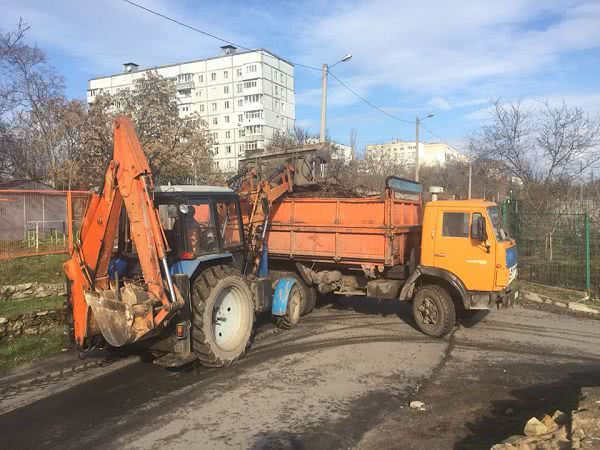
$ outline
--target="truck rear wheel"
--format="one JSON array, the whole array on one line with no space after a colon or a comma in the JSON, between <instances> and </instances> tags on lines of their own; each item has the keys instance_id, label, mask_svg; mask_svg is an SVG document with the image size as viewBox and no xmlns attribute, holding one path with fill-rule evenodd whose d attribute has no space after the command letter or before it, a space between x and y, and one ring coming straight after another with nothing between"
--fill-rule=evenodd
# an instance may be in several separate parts
<instances>
[{"instance_id":1,"label":"truck rear wheel","mask_svg":"<svg viewBox=\"0 0 600 450\"><path fill-rule=\"evenodd\" d=\"M227 266L219 265L203 271L194 281L192 295L193 322L192 333L192 349L201 363L209 367L222 367L228 365L243 356L250 344L254 325L254 304L251 291L245 279L239 271Z\"/></svg>"},{"instance_id":2,"label":"truck rear wheel","mask_svg":"<svg viewBox=\"0 0 600 450\"><path fill-rule=\"evenodd\" d=\"M274 316L276 324L279 328L287 329L291 329L299 322L301 314L304 295L304 291L301 285L295 283L290 290L288 298L287 310L285 316Z\"/></svg>"},{"instance_id":3,"label":"truck rear wheel","mask_svg":"<svg viewBox=\"0 0 600 450\"><path fill-rule=\"evenodd\" d=\"M305 292L306 290L305 300L302 307L301 316L307 315L312 312L316 304L317 298L317 291L316 287L312 286L306 286Z\"/></svg>"},{"instance_id":4,"label":"truck rear wheel","mask_svg":"<svg viewBox=\"0 0 600 450\"><path fill-rule=\"evenodd\" d=\"M437 285L429 284L419 288L413 299L413 316L420 330L426 334L435 337L443 337L449 333L456 321L456 313L454 304L450 295L445 289Z\"/></svg>"}]
</instances>

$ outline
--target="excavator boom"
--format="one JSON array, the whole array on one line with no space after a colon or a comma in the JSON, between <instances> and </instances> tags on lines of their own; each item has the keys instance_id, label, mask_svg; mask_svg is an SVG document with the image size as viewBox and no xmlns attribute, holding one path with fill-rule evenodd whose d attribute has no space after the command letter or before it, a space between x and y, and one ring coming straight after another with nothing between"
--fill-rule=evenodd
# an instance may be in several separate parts
<instances>
[{"instance_id":1,"label":"excavator boom","mask_svg":"<svg viewBox=\"0 0 600 450\"><path fill-rule=\"evenodd\" d=\"M87 337L89 343L92 337L101 334L112 346L121 346L138 340L147 335L172 313L182 302L172 283L166 262L168 247L151 195L153 189L152 174L131 122L126 116L118 116L114 123L114 150L100 192L92 195L83 222L79 241L74 247L70 260L65 263L64 269L70 284L70 296L73 318L75 339L78 345L83 346ZM143 274L144 285L126 284L122 287L109 279L108 269L119 224L119 219L123 205L128 216L131 235Z\"/></svg>"}]
</instances>

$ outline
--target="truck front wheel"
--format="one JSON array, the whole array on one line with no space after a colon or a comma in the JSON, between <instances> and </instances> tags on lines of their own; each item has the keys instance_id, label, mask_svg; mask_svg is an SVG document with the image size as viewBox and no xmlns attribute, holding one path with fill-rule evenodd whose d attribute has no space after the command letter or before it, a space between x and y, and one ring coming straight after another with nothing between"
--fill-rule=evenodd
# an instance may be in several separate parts
<instances>
[{"instance_id":1,"label":"truck front wheel","mask_svg":"<svg viewBox=\"0 0 600 450\"><path fill-rule=\"evenodd\" d=\"M194 281L192 296L193 320L192 333L192 348L201 364L210 367L223 367L243 356L251 340L254 324L254 305L251 291L244 277L239 271L227 266L219 265L203 271Z\"/></svg>"},{"instance_id":2,"label":"truck front wheel","mask_svg":"<svg viewBox=\"0 0 600 450\"><path fill-rule=\"evenodd\" d=\"M456 320L456 313L454 304L450 295L445 289L437 285L429 284L420 287L415 295L413 299L413 312L414 318L420 330L426 334L435 337L443 337L448 334L454 325Z\"/></svg>"}]
</instances>

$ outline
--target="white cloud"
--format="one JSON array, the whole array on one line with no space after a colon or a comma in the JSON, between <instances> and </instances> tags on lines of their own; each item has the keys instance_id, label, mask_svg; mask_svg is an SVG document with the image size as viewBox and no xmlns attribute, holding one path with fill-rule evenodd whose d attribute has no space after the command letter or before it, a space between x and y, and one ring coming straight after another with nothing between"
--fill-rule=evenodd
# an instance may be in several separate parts
<instances>
[{"instance_id":1,"label":"white cloud","mask_svg":"<svg viewBox=\"0 0 600 450\"><path fill-rule=\"evenodd\" d=\"M600 6L595 0L567 0L563 1L511 0L498 1L464 0L460 2L450 2L446 0L431 0L427 2L400 2L396 0L375 0L368 2L341 2L327 8L324 17L311 22L301 43L313 55L310 59L318 61L334 59L350 50L354 56L352 61L339 67L356 78L367 80L371 86L378 85L394 86L402 90L429 92L435 97L501 77L521 77L541 71L557 70L556 63L567 52L600 47Z\"/></svg>"},{"instance_id":2,"label":"white cloud","mask_svg":"<svg viewBox=\"0 0 600 450\"><path fill-rule=\"evenodd\" d=\"M95 1L91 0L59 0L47 1L21 0L17 2L4 2L0 19L0 28L6 30L14 28L20 16L31 26L27 40L37 42L40 47L68 57L78 57L82 64L71 69L98 75L119 71L123 62L132 60L146 67L185 60L201 58L217 54L222 43L176 25L118 0ZM188 23L235 40L239 39L234 23L223 19L214 8L205 8L191 12L165 0L141 0L143 6L177 17L184 18Z\"/></svg>"}]
</instances>

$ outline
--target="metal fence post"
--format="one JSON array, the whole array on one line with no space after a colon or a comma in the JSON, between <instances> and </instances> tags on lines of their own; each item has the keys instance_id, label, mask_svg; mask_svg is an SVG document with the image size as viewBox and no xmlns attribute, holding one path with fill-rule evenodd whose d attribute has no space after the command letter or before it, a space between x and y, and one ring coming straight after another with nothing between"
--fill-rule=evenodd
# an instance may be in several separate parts
<instances>
[{"instance_id":1,"label":"metal fence post","mask_svg":"<svg viewBox=\"0 0 600 450\"><path fill-rule=\"evenodd\" d=\"M72 195L71 191L67 191L66 195L67 205L67 222L68 244L68 249L70 255L73 250L73 214Z\"/></svg>"},{"instance_id":2,"label":"metal fence post","mask_svg":"<svg viewBox=\"0 0 600 450\"><path fill-rule=\"evenodd\" d=\"M587 211L584 216L585 224L585 262L586 284L586 289L589 293L591 286L591 272L590 249L590 224L589 215Z\"/></svg>"}]
</instances>

